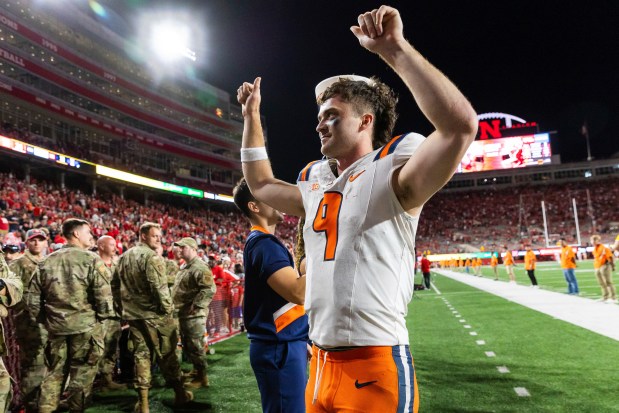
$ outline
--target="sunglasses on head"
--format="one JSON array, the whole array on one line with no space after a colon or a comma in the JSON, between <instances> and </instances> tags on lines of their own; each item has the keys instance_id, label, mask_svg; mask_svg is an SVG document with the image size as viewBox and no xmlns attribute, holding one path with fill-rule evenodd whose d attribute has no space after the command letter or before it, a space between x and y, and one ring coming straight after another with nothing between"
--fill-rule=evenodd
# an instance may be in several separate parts
<instances>
[{"instance_id":1,"label":"sunglasses on head","mask_svg":"<svg viewBox=\"0 0 619 413\"><path fill-rule=\"evenodd\" d=\"M5 253L16 253L21 251L21 247L17 245L3 245L2 248L2 252Z\"/></svg>"}]
</instances>

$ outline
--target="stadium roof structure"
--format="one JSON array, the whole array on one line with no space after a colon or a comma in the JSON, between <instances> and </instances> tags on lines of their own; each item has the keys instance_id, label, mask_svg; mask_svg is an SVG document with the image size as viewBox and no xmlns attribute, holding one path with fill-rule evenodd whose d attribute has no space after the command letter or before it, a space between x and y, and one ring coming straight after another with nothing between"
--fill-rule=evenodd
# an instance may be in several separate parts
<instances>
[{"instance_id":1,"label":"stadium roof structure","mask_svg":"<svg viewBox=\"0 0 619 413\"><path fill-rule=\"evenodd\" d=\"M234 185L242 175L239 154L242 129L241 108L231 101L229 94L187 72L173 78L154 75L136 55L136 45L104 25L75 2L39 2L30 0L0 4L0 34L3 38L0 53L0 94L4 103L0 108L2 127L0 134L31 145L118 170L212 193L230 194Z\"/></svg>"}]
</instances>

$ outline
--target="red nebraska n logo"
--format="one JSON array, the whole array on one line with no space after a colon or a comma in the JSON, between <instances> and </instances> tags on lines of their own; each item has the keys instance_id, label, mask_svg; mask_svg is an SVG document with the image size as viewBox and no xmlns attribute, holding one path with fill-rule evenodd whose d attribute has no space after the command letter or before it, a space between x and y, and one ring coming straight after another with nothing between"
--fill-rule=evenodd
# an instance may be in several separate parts
<instances>
[{"instance_id":1,"label":"red nebraska n logo","mask_svg":"<svg viewBox=\"0 0 619 413\"><path fill-rule=\"evenodd\" d=\"M489 138L488 135L489 134L491 138L501 138L501 133L499 129L500 125L500 121L501 120L497 119L490 122L479 122L480 140L485 140Z\"/></svg>"}]
</instances>

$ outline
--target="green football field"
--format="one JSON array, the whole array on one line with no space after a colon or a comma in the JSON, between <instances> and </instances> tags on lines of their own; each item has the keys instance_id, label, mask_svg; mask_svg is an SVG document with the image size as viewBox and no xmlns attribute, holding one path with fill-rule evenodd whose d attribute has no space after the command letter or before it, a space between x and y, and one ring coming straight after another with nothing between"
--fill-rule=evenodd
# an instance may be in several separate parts
<instances>
[{"instance_id":1,"label":"green football field","mask_svg":"<svg viewBox=\"0 0 619 413\"><path fill-rule=\"evenodd\" d=\"M619 412L619 343L613 340L439 275L433 274L433 280L440 294L436 290L417 291L409 307L408 324L420 393L420 412ZM211 388L195 391L195 401L184 409L172 409L173 391L156 387L151 392L151 412L260 412L259 394L248 360L248 341L244 334L214 346L215 354L209 355ZM89 412L131 411L136 398L133 391L97 394ZM562 292L567 288L562 273L555 263L539 264L537 274L541 288ZM590 263L579 264L577 275L583 297L599 298L599 292ZM522 267L516 267L517 282L528 286L529 282ZM484 276L492 277L490 267L483 269ZM504 269L500 268L500 279L508 279Z\"/></svg>"}]
</instances>

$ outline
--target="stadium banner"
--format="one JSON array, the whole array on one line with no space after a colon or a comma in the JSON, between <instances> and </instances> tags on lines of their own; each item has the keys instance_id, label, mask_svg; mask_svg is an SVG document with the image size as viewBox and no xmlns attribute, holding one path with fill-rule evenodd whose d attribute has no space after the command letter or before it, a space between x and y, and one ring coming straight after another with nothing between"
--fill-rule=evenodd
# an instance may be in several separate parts
<instances>
[{"instance_id":1,"label":"stadium banner","mask_svg":"<svg viewBox=\"0 0 619 413\"><path fill-rule=\"evenodd\" d=\"M217 200L227 202L233 202L233 198L229 196L221 194L215 194L197 189L173 184L122 171L104 166L96 164L96 173L99 175L143 186L170 192L182 195L190 196L205 199Z\"/></svg>"},{"instance_id":2,"label":"stadium banner","mask_svg":"<svg viewBox=\"0 0 619 413\"><path fill-rule=\"evenodd\" d=\"M41 159L57 163L61 165L79 169L85 166L94 166L94 164L90 162L66 155L20 141L6 136L0 135L0 147L25 155L29 155Z\"/></svg>"}]
</instances>

